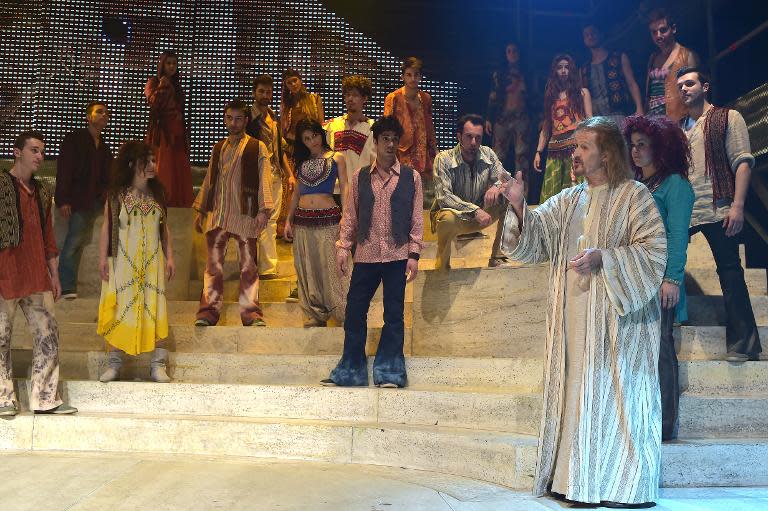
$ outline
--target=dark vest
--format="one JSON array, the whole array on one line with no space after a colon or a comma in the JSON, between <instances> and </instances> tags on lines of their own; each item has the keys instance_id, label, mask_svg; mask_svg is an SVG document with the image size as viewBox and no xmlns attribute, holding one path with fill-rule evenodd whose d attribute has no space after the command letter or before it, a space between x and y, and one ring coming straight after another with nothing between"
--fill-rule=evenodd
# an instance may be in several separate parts
<instances>
[{"instance_id":1,"label":"dark vest","mask_svg":"<svg viewBox=\"0 0 768 511\"><path fill-rule=\"evenodd\" d=\"M401 246L409 241L409 236L412 226L412 215L415 189L414 182L414 170L401 164L398 183L391 197L391 230L396 246ZM358 222L357 243L360 244L369 239L374 204L376 199L371 186L371 165L361 169L358 175Z\"/></svg>"},{"instance_id":2,"label":"dark vest","mask_svg":"<svg viewBox=\"0 0 768 511\"><path fill-rule=\"evenodd\" d=\"M608 97L612 111L622 112L628 115L634 111L634 104L630 98L622 67L621 52L615 51L611 51L606 59L599 65L603 67ZM587 80L591 83L592 78L591 75L592 65L589 61L584 68Z\"/></svg>"},{"instance_id":3,"label":"dark vest","mask_svg":"<svg viewBox=\"0 0 768 511\"><path fill-rule=\"evenodd\" d=\"M259 164L259 158L260 152L258 139L251 137L244 148L240 163L242 167L241 178L241 214L256 217L258 212L258 194L260 173ZM214 145L209 170L209 176L205 177L210 180L206 195L202 198L201 207L201 212L208 213L213 210L216 188L218 184L219 162L221 150L226 140L222 140Z\"/></svg>"},{"instance_id":4,"label":"dark vest","mask_svg":"<svg viewBox=\"0 0 768 511\"><path fill-rule=\"evenodd\" d=\"M19 192L15 178L11 175L9 170L1 170L0 175L0 250L19 246L22 240L23 222L20 206ZM50 213L52 202L52 194L43 182L33 176L30 181L34 187L36 200L39 208L41 227L44 233L47 217Z\"/></svg>"}]
</instances>

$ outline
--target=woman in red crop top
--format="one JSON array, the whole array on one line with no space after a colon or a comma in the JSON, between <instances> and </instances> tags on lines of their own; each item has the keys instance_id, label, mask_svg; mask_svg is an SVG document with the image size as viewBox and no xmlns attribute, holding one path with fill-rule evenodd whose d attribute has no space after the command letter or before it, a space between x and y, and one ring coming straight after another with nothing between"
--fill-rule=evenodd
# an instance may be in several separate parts
<instances>
[{"instance_id":1,"label":"woman in red crop top","mask_svg":"<svg viewBox=\"0 0 768 511\"><path fill-rule=\"evenodd\" d=\"M299 301L305 317L304 327L326 326L327 320L333 318L337 325L343 325L349 279L339 276L335 270L335 243L339 236L339 226L342 210L333 198L334 185L338 178L342 205L346 200L348 178L343 155L332 151L327 143L326 134L319 122L311 118L298 122L293 156L298 186L294 188L287 214L284 230L284 238L294 241L292 247L298 283Z\"/></svg>"}]
</instances>

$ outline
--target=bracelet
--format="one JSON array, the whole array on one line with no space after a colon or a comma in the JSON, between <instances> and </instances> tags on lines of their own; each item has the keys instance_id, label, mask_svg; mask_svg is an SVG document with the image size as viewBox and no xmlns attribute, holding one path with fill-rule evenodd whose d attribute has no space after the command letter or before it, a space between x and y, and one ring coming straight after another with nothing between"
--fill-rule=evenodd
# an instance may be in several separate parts
<instances>
[{"instance_id":1,"label":"bracelet","mask_svg":"<svg viewBox=\"0 0 768 511\"><path fill-rule=\"evenodd\" d=\"M418 261L420 258L420 254L418 253L413 252L409 252L408 257L409 259L413 259Z\"/></svg>"},{"instance_id":2,"label":"bracelet","mask_svg":"<svg viewBox=\"0 0 768 511\"><path fill-rule=\"evenodd\" d=\"M681 281L675 280L670 278L664 277L663 280L663 282L667 282L678 286L678 287L682 285Z\"/></svg>"}]
</instances>

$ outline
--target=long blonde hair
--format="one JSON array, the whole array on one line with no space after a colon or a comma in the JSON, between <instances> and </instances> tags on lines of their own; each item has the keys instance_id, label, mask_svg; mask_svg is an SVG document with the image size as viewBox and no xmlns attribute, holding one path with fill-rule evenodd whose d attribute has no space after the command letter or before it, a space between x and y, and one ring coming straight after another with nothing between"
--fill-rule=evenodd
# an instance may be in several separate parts
<instances>
[{"instance_id":1,"label":"long blonde hair","mask_svg":"<svg viewBox=\"0 0 768 511\"><path fill-rule=\"evenodd\" d=\"M613 120L603 116L596 116L582 121L577 125L576 132L583 130L594 132L596 136L596 144L600 153L607 155L605 165L610 187L614 187L628 180L633 179L633 173L630 166L628 149L623 135L618 125Z\"/></svg>"}]
</instances>

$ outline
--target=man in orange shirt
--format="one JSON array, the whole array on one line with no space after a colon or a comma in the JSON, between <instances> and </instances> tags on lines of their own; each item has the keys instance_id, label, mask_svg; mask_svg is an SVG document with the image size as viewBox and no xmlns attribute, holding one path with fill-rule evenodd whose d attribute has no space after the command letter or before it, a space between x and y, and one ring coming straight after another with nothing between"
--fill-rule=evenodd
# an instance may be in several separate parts
<instances>
[{"instance_id":1,"label":"man in orange shirt","mask_svg":"<svg viewBox=\"0 0 768 511\"><path fill-rule=\"evenodd\" d=\"M58 253L54 239L51 212L51 192L33 176L43 159L43 134L28 130L17 137L14 146L14 165L11 170L0 172L0 416L16 415L18 411L13 383L10 349L15 312L18 305L23 311L33 335L33 358L29 407L37 414L70 414L78 411L74 408L63 403L57 393L59 371L58 354L58 330L53 304L62 294L58 271Z\"/></svg>"}]
</instances>

